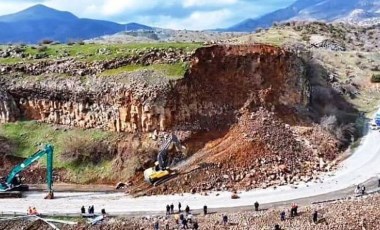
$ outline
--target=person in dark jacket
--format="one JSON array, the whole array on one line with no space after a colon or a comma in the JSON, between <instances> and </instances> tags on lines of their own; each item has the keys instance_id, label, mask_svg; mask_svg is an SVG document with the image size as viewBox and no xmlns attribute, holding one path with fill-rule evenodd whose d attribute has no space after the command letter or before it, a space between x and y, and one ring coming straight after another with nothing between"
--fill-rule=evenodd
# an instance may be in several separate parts
<instances>
[{"instance_id":1,"label":"person in dark jacket","mask_svg":"<svg viewBox=\"0 0 380 230\"><path fill-rule=\"evenodd\" d=\"M168 205L166 205L166 215L169 215L170 213L170 206Z\"/></svg>"},{"instance_id":2,"label":"person in dark jacket","mask_svg":"<svg viewBox=\"0 0 380 230\"><path fill-rule=\"evenodd\" d=\"M277 224L276 223L274 230L281 230L280 226Z\"/></svg>"},{"instance_id":3,"label":"person in dark jacket","mask_svg":"<svg viewBox=\"0 0 380 230\"><path fill-rule=\"evenodd\" d=\"M84 206L82 206L81 209L81 213L84 214L85 214L86 211Z\"/></svg>"},{"instance_id":4,"label":"person in dark jacket","mask_svg":"<svg viewBox=\"0 0 380 230\"><path fill-rule=\"evenodd\" d=\"M227 215L225 213L223 216L223 224L226 225L227 225L228 219Z\"/></svg>"},{"instance_id":5,"label":"person in dark jacket","mask_svg":"<svg viewBox=\"0 0 380 230\"><path fill-rule=\"evenodd\" d=\"M281 221L285 221L285 211L283 211L280 213L280 217Z\"/></svg>"},{"instance_id":6,"label":"person in dark jacket","mask_svg":"<svg viewBox=\"0 0 380 230\"><path fill-rule=\"evenodd\" d=\"M180 201L178 204L179 214L181 211L181 206L182 208Z\"/></svg>"},{"instance_id":7,"label":"person in dark jacket","mask_svg":"<svg viewBox=\"0 0 380 230\"><path fill-rule=\"evenodd\" d=\"M255 211L259 211L259 203L257 201L254 203Z\"/></svg>"},{"instance_id":8,"label":"person in dark jacket","mask_svg":"<svg viewBox=\"0 0 380 230\"><path fill-rule=\"evenodd\" d=\"M186 214L189 214L190 210L189 206L187 205L185 209Z\"/></svg>"},{"instance_id":9,"label":"person in dark jacket","mask_svg":"<svg viewBox=\"0 0 380 230\"><path fill-rule=\"evenodd\" d=\"M159 224L158 219L156 222L155 220L154 226L154 230L159 230Z\"/></svg>"},{"instance_id":10,"label":"person in dark jacket","mask_svg":"<svg viewBox=\"0 0 380 230\"><path fill-rule=\"evenodd\" d=\"M314 211L312 218L313 218L313 222L316 223L317 223L318 219L318 212L316 211Z\"/></svg>"},{"instance_id":11,"label":"person in dark jacket","mask_svg":"<svg viewBox=\"0 0 380 230\"><path fill-rule=\"evenodd\" d=\"M188 222L185 217L182 221L182 226L184 229L188 229L188 225L187 222Z\"/></svg>"},{"instance_id":12,"label":"person in dark jacket","mask_svg":"<svg viewBox=\"0 0 380 230\"><path fill-rule=\"evenodd\" d=\"M198 230L199 227L198 222L194 222L193 227L194 230Z\"/></svg>"},{"instance_id":13,"label":"person in dark jacket","mask_svg":"<svg viewBox=\"0 0 380 230\"><path fill-rule=\"evenodd\" d=\"M174 206L173 202L170 206L170 210L171 214L174 214Z\"/></svg>"},{"instance_id":14,"label":"person in dark jacket","mask_svg":"<svg viewBox=\"0 0 380 230\"><path fill-rule=\"evenodd\" d=\"M207 206L205 204L203 208L204 215L207 215Z\"/></svg>"}]
</instances>

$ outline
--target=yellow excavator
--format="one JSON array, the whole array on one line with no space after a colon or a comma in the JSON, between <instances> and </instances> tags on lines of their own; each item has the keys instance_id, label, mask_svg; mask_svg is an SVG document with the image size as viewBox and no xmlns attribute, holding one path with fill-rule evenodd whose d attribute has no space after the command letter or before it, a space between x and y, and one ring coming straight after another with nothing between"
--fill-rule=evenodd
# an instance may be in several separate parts
<instances>
[{"instance_id":1,"label":"yellow excavator","mask_svg":"<svg viewBox=\"0 0 380 230\"><path fill-rule=\"evenodd\" d=\"M157 161L156 161L154 166L145 170L144 173L144 180L149 183L155 186L156 186L165 182L171 179L177 175L177 172L172 170L168 167L168 152L172 145L173 143L178 152L186 149L185 146L182 146L179 141L176 135L172 134L165 138L164 144L161 147L158 153L157 157Z\"/></svg>"}]
</instances>

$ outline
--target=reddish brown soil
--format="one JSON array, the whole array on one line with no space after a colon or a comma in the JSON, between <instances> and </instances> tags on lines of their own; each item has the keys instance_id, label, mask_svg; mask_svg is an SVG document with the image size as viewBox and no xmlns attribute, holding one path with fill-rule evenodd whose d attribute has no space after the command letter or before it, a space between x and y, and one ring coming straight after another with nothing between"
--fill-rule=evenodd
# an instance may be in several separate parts
<instances>
[{"instance_id":1,"label":"reddish brown soil","mask_svg":"<svg viewBox=\"0 0 380 230\"><path fill-rule=\"evenodd\" d=\"M184 79L176 85L180 104L176 113L183 115L184 111L188 115L186 123L195 125L179 126L179 133L194 130L189 138L182 139L190 148L191 156L177 167L180 174L177 178L157 187L152 188L143 184L141 174L131 180L132 186L129 191L134 194L169 194L179 192L203 192L211 190L224 190L249 189L274 185L292 184L299 180L308 181L316 179L317 172L330 170L334 164L332 161L340 152L338 141L330 134L322 129L304 113L309 105L311 91L305 71L304 63L294 55L278 48L264 45L254 45L250 46L215 46L198 50L194 56L191 68Z\"/></svg>"}]
</instances>

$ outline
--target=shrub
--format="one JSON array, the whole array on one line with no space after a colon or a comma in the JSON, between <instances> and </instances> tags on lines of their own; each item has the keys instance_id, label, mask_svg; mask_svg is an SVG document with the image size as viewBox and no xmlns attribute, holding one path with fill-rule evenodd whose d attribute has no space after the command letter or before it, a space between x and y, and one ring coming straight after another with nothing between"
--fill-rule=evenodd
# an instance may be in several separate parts
<instances>
[{"instance_id":1,"label":"shrub","mask_svg":"<svg viewBox=\"0 0 380 230\"><path fill-rule=\"evenodd\" d=\"M380 83L380 74L373 74L371 78L371 82L376 83Z\"/></svg>"},{"instance_id":2,"label":"shrub","mask_svg":"<svg viewBox=\"0 0 380 230\"><path fill-rule=\"evenodd\" d=\"M88 163L97 164L104 160L108 160L113 158L116 154L116 145L111 144L104 140L102 141L94 141L87 137L81 137L79 138L69 138L66 143L65 149L62 153L60 157L65 161L76 164L84 164Z\"/></svg>"},{"instance_id":3,"label":"shrub","mask_svg":"<svg viewBox=\"0 0 380 230\"><path fill-rule=\"evenodd\" d=\"M37 49L38 52L45 52L47 49L47 47L45 46L39 46Z\"/></svg>"},{"instance_id":4,"label":"shrub","mask_svg":"<svg viewBox=\"0 0 380 230\"><path fill-rule=\"evenodd\" d=\"M43 39L42 42L41 40L39 44L41 45L45 45L52 44L54 41L50 39Z\"/></svg>"}]
</instances>

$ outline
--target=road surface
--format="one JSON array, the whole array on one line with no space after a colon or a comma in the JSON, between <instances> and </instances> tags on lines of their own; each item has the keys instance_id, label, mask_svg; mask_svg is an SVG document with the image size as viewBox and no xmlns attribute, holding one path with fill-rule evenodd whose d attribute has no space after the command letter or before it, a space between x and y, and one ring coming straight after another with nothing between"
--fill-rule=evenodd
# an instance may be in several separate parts
<instances>
[{"instance_id":1,"label":"road surface","mask_svg":"<svg viewBox=\"0 0 380 230\"><path fill-rule=\"evenodd\" d=\"M24 194L25 198L17 199L1 199L0 211L5 213L14 212L20 212L25 213L29 206L35 206L41 213L58 214L71 214L78 213L81 206L94 205L97 212L102 208L113 214L129 214L138 212L147 213L162 212L165 208L166 204L176 204L180 201L183 207L188 204L192 209L200 209L206 204L210 209L229 208L251 205L256 201L262 204L268 204L279 203L291 200L315 197L314 201L330 195L342 194L352 190L351 187L369 180L380 174L380 132L376 131L370 130L362 140L360 145L351 156L341 162L338 168L335 172L322 175L322 183L311 182L307 183L299 184L297 189L287 186L278 187L277 189L270 188L266 189L261 189L239 193L240 199L231 200L231 193L227 192L212 193L207 196L186 194L182 195L155 196L147 197L133 198L128 196L123 193L91 192L55 192L56 199L52 200L43 200L44 194L40 192L29 192Z\"/></svg>"}]
</instances>

